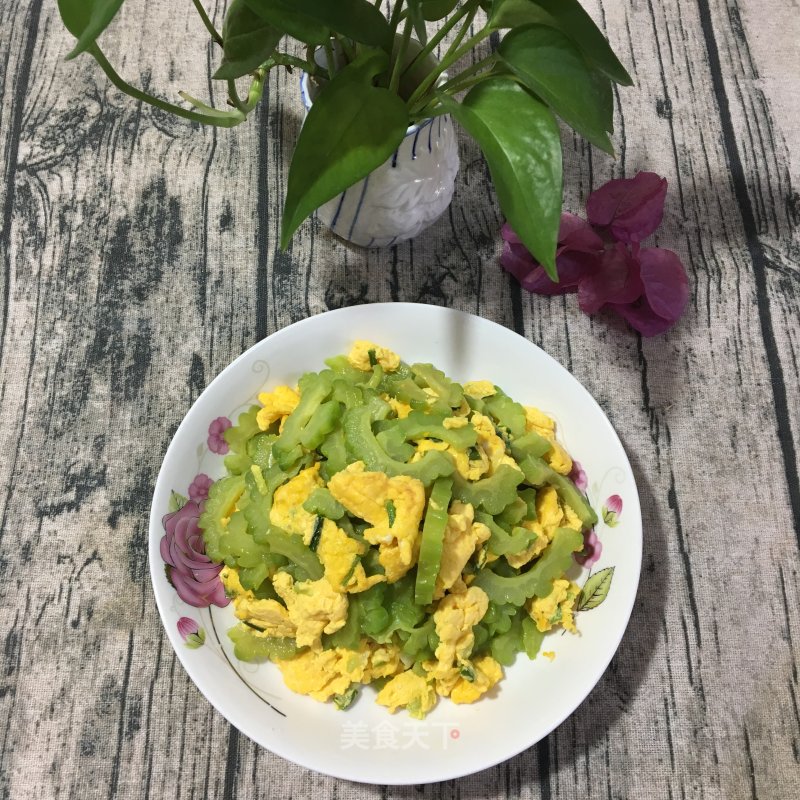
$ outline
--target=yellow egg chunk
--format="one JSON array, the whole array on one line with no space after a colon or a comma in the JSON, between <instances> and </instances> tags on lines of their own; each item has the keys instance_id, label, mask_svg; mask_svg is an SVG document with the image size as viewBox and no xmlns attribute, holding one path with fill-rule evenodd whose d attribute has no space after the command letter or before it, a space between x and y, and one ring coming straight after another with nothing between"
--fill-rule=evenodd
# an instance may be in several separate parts
<instances>
[{"instance_id":1,"label":"yellow egg chunk","mask_svg":"<svg viewBox=\"0 0 800 800\"><path fill-rule=\"evenodd\" d=\"M507 455L505 443L497 433L491 418L476 412L471 416L471 421L478 435L478 448L484 452L489 460L489 475L494 474L499 467L504 464L511 466L519 470L519 466L511 456Z\"/></svg>"},{"instance_id":2,"label":"yellow egg chunk","mask_svg":"<svg viewBox=\"0 0 800 800\"><path fill-rule=\"evenodd\" d=\"M375 584L385 580L384 576L378 575L367 577L358 557L366 552L366 546L350 537L331 520L325 518L316 552L323 566L326 578L334 589L351 593L363 591ZM313 534L313 529L311 535L306 537L308 545Z\"/></svg>"},{"instance_id":3,"label":"yellow egg chunk","mask_svg":"<svg viewBox=\"0 0 800 800\"><path fill-rule=\"evenodd\" d=\"M406 476L389 477L382 472L366 472L363 462L355 462L333 476L328 485L329 490L336 500L344 506L348 512L366 521L372 526L363 532L368 542L379 546L379 562L384 568L388 582L394 582L406 574L416 561L419 549L419 528L425 505L425 492L423 484L419 480ZM394 521L390 524L387 505L390 500L394 507Z\"/></svg>"},{"instance_id":4,"label":"yellow egg chunk","mask_svg":"<svg viewBox=\"0 0 800 800\"><path fill-rule=\"evenodd\" d=\"M462 592L447 594L439 603L434 615L435 630L439 638L439 643L435 651L435 656L438 662L434 670L434 676L445 675L455 665L468 659L474 644L473 626L482 619L488 608L488 598L485 592L478 587L472 586Z\"/></svg>"},{"instance_id":5,"label":"yellow egg chunk","mask_svg":"<svg viewBox=\"0 0 800 800\"><path fill-rule=\"evenodd\" d=\"M545 486L538 490L536 500L537 520L524 520L520 525L536 533L538 538L526 549L519 553L506 555L506 559L510 566L517 568L522 566L541 554L552 539L556 529L564 524L564 513L556 491L553 487Z\"/></svg>"},{"instance_id":6,"label":"yellow egg chunk","mask_svg":"<svg viewBox=\"0 0 800 800\"><path fill-rule=\"evenodd\" d=\"M321 637L323 633L333 633L342 628L347 621L348 601L346 595L335 591L325 578L315 581L306 581L295 584L292 576L284 572L279 572L273 579L273 587L286 604L289 619L296 627L296 642L299 647L309 646L315 649L321 648Z\"/></svg>"},{"instance_id":7,"label":"yellow egg chunk","mask_svg":"<svg viewBox=\"0 0 800 800\"><path fill-rule=\"evenodd\" d=\"M311 467L307 468L278 488L274 493L272 506L270 512L270 522L288 532L300 535L306 538L312 534L317 515L309 513L303 508L303 504L314 490L323 484L319 474L320 462Z\"/></svg>"},{"instance_id":8,"label":"yellow egg chunk","mask_svg":"<svg viewBox=\"0 0 800 800\"><path fill-rule=\"evenodd\" d=\"M543 651L542 654L543 656L552 662L556 657L556 653L553 651Z\"/></svg>"},{"instance_id":9,"label":"yellow egg chunk","mask_svg":"<svg viewBox=\"0 0 800 800\"><path fill-rule=\"evenodd\" d=\"M282 673L285 683L292 691L310 696L319 701L325 702L334 695L344 693L357 678L352 678L352 671L347 669L349 661L359 664L361 660L358 653L338 648L333 650L306 651L290 659L276 661Z\"/></svg>"},{"instance_id":10,"label":"yellow egg chunk","mask_svg":"<svg viewBox=\"0 0 800 800\"><path fill-rule=\"evenodd\" d=\"M554 437L555 427L555 422L549 417L537 408L529 406L524 407L526 418L526 431L533 431L550 440Z\"/></svg>"},{"instance_id":11,"label":"yellow egg chunk","mask_svg":"<svg viewBox=\"0 0 800 800\"><path fill-rule=\"evenodd\" d=\"M283 385L277 387L270 392L260 393L257 398L263 407L257 412L256 420L260 430L265 431L277 420L281 420L293 412L299 403L300 397L296 391L287 386Z\"/></svg>"},{"instance_id":12,"label":"yellow egg chunk","mask_svg":"<svg viewBox=\"0 0 800 800\"><path fill-rule=\"evenodd\" d=\"M245 590L241 584L238 573L235 569L225 565L222 569L219 576L223 584L227 596L233 598L240 596L245 596L254 597L253 593L249 590Z\"/></svg>"},{"instance_id":13,"label":"yellow egg chunk","mask_svg":"<svg viewBox=\"0 0 800 800\"><path fill-rule=\"evenodd\" d=\"M387 707L392 714L400 707L405 707L410 716L421 719L433 708L436 702L436 693L431 685L425 677L417 674L411 670L407 670L391 679L378 694L376 702Z\"/></svg>"},{"instance_id":14,"label":"yellow egg chunk","mask_svg":"<svg viewBox=\"0 0 800 800\"><path fill-rule=\"evenodd\" d=\"M496 394L496 387L489 381L483 380L467 382L463 385L464 393L476 399L482 399Z\"/></svg>"},{"instance_id":15,"label":"yellow egg chunk","mask_svg":"<svg viewBox=\"0 0 800 800\"><path fill-rule=\"evenodd\" d=\"M443 420L443 427L447 429L458 429L466 427L469 423L465 417L461 416L451 416Z\"/></svg>"},{"instance_id":16,"label":"yellow egg chunk","mask_svg":"<svg viewBox=\"0 0 800 800\"><path fill-rule=\"evenodd\" d=\"M447 524L444 533L441 561L434 592L434 599L440 599L461 576L463 569L478 547L490 537L490 531L485 525L473 522L474 510L472 505L454 501L450 506Z\"/></svg>"},{"instance_id":17,"label":"yellow egg chunk","mask_svg":"<svg viewBox=\"0 0 800 800\"><path fill-rule=\"evenodd\" d=\"M474 673L474 678L471 682L461 675L449 695L451 701L457 704L466 704L475 702L502 679L503 673L501 665L489 655L477 658L471 665Z\"/></svg>"},{"instance_id":18,"label":"yellow egg chunk","mask_svg":"<svg viewBox=\"0 0 800 800\"><path fill-rule=\"evenodd\" d=\"M374 357L377 363L387 372L395 371L400 366L400 359L398 355L389 349L365 340L358 340L354 344L347 358L350 364L358 369L366 371L372 369L369 353L373 351Z\"/></svg>"},{"instance_id":19,"label":"yellow egg chunk","mask_svg":"<svg viewBox=\"0 0 800 800\"><path fill-rule=\"evenodd\" d=\"M528 602L528 611L539 631L544 632L551 630L554 626L561 625L567 630L576 632L574 621L574 607L580 589L576 584L565 579L555 579L553 583L553 589L546 598L535 598Z\"/></svg>"},{"instance_id":20,"label":"yellow egg chunk","mask_svg":"<svg viewBox=\"0 0 800 800\"><path fill-rule=\"evenodd\" d=\"M553 440L551 450L545 454L544 459L552 469L561 474L568 475L572 471L573 463L571 458L566 451L557 441Z\"/></svg>"},{"instance_id":21,"label":"yellow egg chunk","mask_svg":"<svg viewBox=\"0 0 800 800\"><path fill-rule=\"evenodd\" d=\"M274 599L258 599L244 595L234 599L234 610L237 617L256 626L261 634L266 636L295 638L296 633L296 624L292 621L286 608Z\"/></svg>"},{"instance_id":22,"label":"yellow egg chunk","mask_svg":"<svg viewBox=\"0 0 800 800\"><path fill-rule=\"evenodd\" d=\"M573 509L563 502L561 505L563 513L563 518L560 526L571 528L577 531L583 530L583 523Z\"/></svg>"}]
</instances>

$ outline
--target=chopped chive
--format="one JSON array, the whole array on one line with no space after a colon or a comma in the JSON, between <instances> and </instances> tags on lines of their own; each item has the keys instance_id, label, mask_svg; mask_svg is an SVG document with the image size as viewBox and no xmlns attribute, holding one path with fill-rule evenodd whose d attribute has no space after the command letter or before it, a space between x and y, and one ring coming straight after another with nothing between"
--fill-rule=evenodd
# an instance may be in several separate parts
<instances>
[{"instance_id":1,"label":"chopped chive","mask_svg":"<svg viewBox=\"0 0 800 800\"><path fill-rule=\"evenodd\" d=\"M322 530L324 522L324 518L319 514L316 518L312 535L309 545L310 550L315 552L316 551L320 541Z\"/></svg>"},{"instance_id":2,"label":"chopped chive","mask_svg":"<svg viewBox=\"0 0 800 800\"><path fill-rule=\"evenodd\" d=\"M385 506L389 522L389 527L392 528L396 519L396 508L392 500L390 499L386 501Z\"/></svg>"},{"instance_id":3,"label":"chopped chive","mask_svg":"<svg viewBox=\"0 0 800 800\"><path fill-rule=\"evenodd\" d=\"M469 682L473 682L475 679L475 674L474 670L471 665L467 663L462 663L459 669L459 673L463 678Z\"/></svg>"},{"instance_id":4,"label":"chopped chive","mask_svg":"<svg viewBox=\"0 0 800 800\"><path fill-rule=\"evenodd\" d=\"M348 583L352 577L355 571L357 566L361 560L360 556L356 555L353 560L351 565L348 571L342 579L341 581L341 585L346 587Z\"/></svg>"},{"instance_id":5,"label":"chopped chive","mask_svg":"<svg viewBox=\"0 0 800 800\"><path fill-rule=\"evenodd\" d=\"M358 695L358 690L352 686L347 690L340 694L335 694L332 699L337 709L344 710L350 706Z\"/></svg>"},{"instance_id":6,"label":"chopped chive","mask_svg":"<svg viewBox=\"0 0 800 800\"><path fill-rule=\"evenodd\" d=\"M260 627L245 620L242 620L243 624L248 627L255 630L260 632L264 632L265 628Z\"/></svg>"},{"instance_id":7,"label":"chopped chive","mask_svg":"<svg viewBox=\"0 0 800 800\"><path fill-rule=\"evenodd\" d=\"M374 349L370 349L368 352L369 361L370 365L374 368L377 364L377 360L376 353Z\"/></svg>"}]
</instances>

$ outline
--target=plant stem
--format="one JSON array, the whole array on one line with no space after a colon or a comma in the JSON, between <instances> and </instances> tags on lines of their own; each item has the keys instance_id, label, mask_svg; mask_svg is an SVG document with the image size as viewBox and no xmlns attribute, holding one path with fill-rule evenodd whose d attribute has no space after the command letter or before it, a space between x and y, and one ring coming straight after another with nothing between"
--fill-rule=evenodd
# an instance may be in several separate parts
<instances>
[{"instance_id":1,"label":"plant stem","mask_svg":"<svg viewBox=\"0 0 800 800\"><path fill-rule=\"evenodd\" d=\"M341 48L344 55L348 63L351 63L355 58L355 52L351 41L346 37L338 34L334 34L336 40Z\"/></svg>"},{"instance_id":2,"label":"plant stem","mask_svg":"<svg viewBox=\"0 0 800 800\"><path fill-rule=\"evenodd\" d=\"M245 105L239 96L236 87L235 80L231 79L227 81L229 103L235 108L245 114L246 114Z\"/></svg>"},{"instance_id":3,"label":"plant stem","mask_svg":"<svg viewBox=\"0 0 800 800\"><path fill-rule=\"evenodd\" d=\"M491 34L490 30L483 29L466 41L461 47L457 46L467 26L465 26L460 35L451 47L436 69L429 74L417 88L408 101L409 108L413 107L435 84L440 75L472 49Z\"/></svg>"},{"instance_id":4,"label":"plant stem","mask_svg":"<svg viewBox=\"0 0 800 800\"><path fill-rule=\"evenodd\" d=\"M199 113L162 100L137 89L122 79L107 60L97 44L93 44L88 50L113 84L121 91L136 99L186 119L202 123L225 127L232 127L244 121L245 115L240 111L221 111L207 107L212 113Z\"/></svg>"},{"instance_id":5,"label":"plant stem","mask_svg":"<svg viewBox=\"0 0 800 800\"><path fill-rule=\"evenodd\" d=\"M335 62L333 49L330 42L330 39L327 39L324 44L324 48L326 56L326 61L328 76L328 78L332 80L334 76L334 62Z\"/></svg>"},{"instance_id":6,"label":"plant stem","mask_svg":"<svg viewBox=\"0 0 800 800\"><path fill-rule=\"evenodd\" d=\"M223 37L218 33L201 3L200 0L192 0L192 1L206 28L215 42L222 47L223 44Z\"/></svg>"},{"instance_id":7,"label":"plant stem","mask_svg":"<svg viewBox=\"0 0 800 800\"><path fill-rule=\"evenodd\" d=\"M406 54L411 35L412 23L410 15L405 21L402 37L397 56L393 65L389 86L389 90L394 93L397 93L401 74L403 61Z\"/></svg>"},{"instance_id":8,"label":"plant stem","mask_svg":"<svg viewBox=\"0 0 800 800\"><path fill-rule=\"evenodd\" d=\"M438 87L438 91L454 93L462 90L459 86L463 81L486 67L492 66L497 61L497 56L493 53L476 62L471 66L465 69ZM480 78L485 77L481 74Z\"/></svg>"},{"instance_id":9,"label":"plant stem","mask_svg":"<svg viewBox=\"0 0 800 800\"><path fill-rule=\"evenodd\" d=\"M401 16L402 7L404 3L404 0L396 0L396 1L392 9L392 13L389 21L389 25L393 35L396 34L397 28L399 24Z\"/></svg>"},{"instance_id":10,"label":"plant stem","mask_svg":"<svg viewBox=\"0 0 800 800\"><path fill-rule=\"evenodd\" d=\"M478 0L471 0L459 9L428 42L426 46L417 54L404 70L404 74L410 70L429 55L449 32L455 27L462 18L473 10L478 4Z\"/></svg>"},{"instance_id":11,"label":"plant stem","mask_svg":"<svg viewBox=\"0 0 800 800\"><path fill-rule=\"evenodd\" d=\"M277 65L293 68L297 68L305 71L309 74L318 77L323 77L321 68L314 62L284 53L273 53L271 59Z\"/></svg>"}]
</instances>

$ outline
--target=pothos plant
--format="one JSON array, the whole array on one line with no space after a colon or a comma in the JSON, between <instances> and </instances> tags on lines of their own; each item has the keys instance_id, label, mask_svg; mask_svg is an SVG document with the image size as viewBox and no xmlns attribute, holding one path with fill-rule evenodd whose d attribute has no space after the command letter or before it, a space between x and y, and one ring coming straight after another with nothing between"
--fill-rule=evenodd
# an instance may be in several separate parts
<instances>
[{"instance_id":1,"label":"pothos plant","mask_svg":"<svg viewBox=\"0 0 800 800\"><path fill-rule=\"evenodd\" d=\"M173 104L134 87L117 74L97 41L125 0L58 0L62 20L78 41L68 58L89 52L116 87L135 98L189 120L221 127L236 126L245 120L261 98L271 69L305 69L320 88L300 133L290 167L281 230L281 244L285 248L300 224L318 207L367 176L395 152L411 123L450 113L479 144L488 165L502 210L521 241L555 281L555 260L562 196L562 158L557 116L601 150L612 153L613 83L628 85L632 81L605 38L577 0L395 0L387 17L381 10L382 1L356 0L231 0L220 34L198 0L191 1L220 52L219 65L212 77L226 84L228 109L218 109L183 92L184 105ZM427 35L428 22L440 22L435 35ZM304 50L290 45L291 38L304 46L305 57L294 54ZM237 81L248 77L246 92ZM488 47L480 45L495 34Z\"/></svg>"}]
</instances>

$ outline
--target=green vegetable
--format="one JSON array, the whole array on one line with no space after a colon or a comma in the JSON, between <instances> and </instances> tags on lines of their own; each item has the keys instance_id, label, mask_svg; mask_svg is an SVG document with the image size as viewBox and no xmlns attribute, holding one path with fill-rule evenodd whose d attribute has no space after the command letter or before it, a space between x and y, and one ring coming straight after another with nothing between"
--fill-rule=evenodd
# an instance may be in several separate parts
<instances>
[{"instance_id":1,"label":"green vegetable","mask_svg":"<svg viewBox=\"0 0 800 800\"><path fill-rule=\"evenodd\" d=\"M299 385L301 396L300 402L294 410L286 419L283 430L273 445L273 453L280 467L287 469L303 454L301 439L307 426L316 412L331 393L332 387L332 381L329 374L324 373L307 373L300 378ZM315 424L308 433L316 436L319 432Z\"/></svg>"},{"instance_id":2,"label":"green vegetable","mask_svg":"<svg viewBox=\"0 0 800 800\"><path fill-rule=\"evenodd\" d=\"M394 524L396 518L396 510L394 502L390 499L385 502L385 505L390 529Z\"/></svg>"},{"instance_id":3,"label":"green vegetable","mask_svg":"<svg viewBox=\"0 0 800 800\"><path fill-rule=\"evenodd\" d=\"M502 577L488 567L478 574L473 584L483 589L491 601L501 604L510 603L517 606L523 605L526 600L534 596L542 598L547 596L552 589L552 581L561 576L572 564L572 553L581 549L583 545L583 537L579 532L568 528L557 528L554 537L541 556L528 571L512 577Z\"/></svg>"},{"instance_id":4,"label":"green vegetable","mask_svg":"<svg viewBox=\"0 0 800 800\"><path fill-rule=\"evenodd\" d=\"M528 506L523 498L517 496L515 500L504 508L502 512L496 516L497 523L504 526L512 527L525 518L528 513Z\"/></svg>"},{"instance_id":5,"label":"green vegetable","mask_svg":"<svg viewBox=\"0 0 800 800\"><path fill-rule=\"evenodd\" d=\"M329 519L336 521L341 519L345 516L346 510L333 496L327 488L321 487L317 487L309 496L303 504L303 508L311 514L320 515Z\"/></svg>"},{"instance_id":6,"label":"green vegetable","mask_svg":"<svg viewBox=\"0 0 800 800\"><path fill-rule=\"evenodd\" d=\"M312 552L316 552L321 536L324 523L324 518L318 515L315 521L311 539L309 543L309 548Z\"/></svg>"},{"instance_id":7,"label":"green vegetable","mask_svg":"<svg viewBox=\"0 0 800 800\"><path fill-rule=\"evenodd\" d=\"M343 429L339 428L330 434L321 444L319 449L326 460L320 469L322 477L327 481L335 474L343 470L347 465L348 461Z\"/></svg>"},{"instance_id":8,"label":"green vegetable","mask_svg":"<svg viewBox=\"0 0 800 800\"><path fill-rule=\"evenodd\" d=\"M438 415L413 411L404 419L395 421L382 433L388 438L404 441L415 440L426 438L436 439L446 442L459 450L465 450L476 445L477 439L477 434L473 426L469 424L460 428L446 428L443 424L448 415Z\"/></svg>"},{"instance_id":9,"label":"green vegetable","mask_svg":"<svg viewBox=\"0 0 800 800\"><path fill-rule=\"evenodd\" d=\"M493 475L474 482L468 482L458 474L454 475L453 495L464 503L471 503L475 509L480 508L492 515L498 514L517 499L517 487L526 478L521 471L507 464L502 464Z\"/></svg>"},{"instance_id":10,"label":"green vegetable","mask_svg":"<svg viewBox=\"0 0 800 800\"><path fill-rule=\"evenodd\" d=\"M312 450L317 448L336 427L342 413L342 405L334 399L321 404L303 429L300 435L300 443L307 449Z\"/></svg>"},{"instance_id":11,"label":"green vegetable","mask_svg":"<svg viewBox=\"0 0 800 800\"><path fill-rule=\"evenodd\" d=\"M327 649L332 648L342 648L355 651L359 650L361 634L360 608L359 603L349 602L347 619L345 625L337 631L331 634L324 634L322 637L323 648Z\"/></svg>"},{"instance_id":12,"label":"green vegetable","mask_svg":"<svg viewBox=\"0 0 800 800\"><path fill-rule=\"evenodd\" d=\"M552 449L552 443L532 430L519 437L512 440L511 445L512 454L517 462L522 461L525 457L530 456L540 458Z\"/></svg>"},{"instance_id":13,"label":"green vegetable","mask_svg":"<svg viewBox=\"0 0 800 800\"><path fill-rule=\"evenodd\" d=\"M457 408L461 405L464 396L463 389L459 384L451 380L440 370L430 364L415 364L410 368L416 379L435 392L438 397L451 408Z\"/></svg>"},{"instance_id":14,"label":"green vegetable","mask_svg":"<svg viewBox=\"0 0 800 800\"><path fill-rule=\"evenodd\" d=\"M527 656L531 659L535 659L538 653L544 638L544 633L538 630L537 626L531 618L526 615L522 620L522 640L523 648Z\"/></svg>"},{"instance_id":15,"label":"green vegetable","mask_svg":"<svg viewBox=\"0 0 800 800\"><path fill-rule=\"evenodd\" d=\"M519 609L517 613L511 618L508 630L494 637L491 641L490 650L492 657L502 665L507 666L514 662L516 654L523 648L522 634L522 619L521 615L525 613L524 609Z\"/></svg>"},{"instance_id":16,"label":"green vegetable","mask_svg":"<svg viewBox=\"0 0 800 800\"><path fill-rule=\"evenodd\" d=\"M334 704L338 710L346 710L354 702L358 695L358 690L354 685L341 694L335 694L332 699Z\"/></svg>"},{"instance_id":17,"label":"green vegetable","mask_svg":"<svg viewBox=\"0 0 800 800\"><path fill-rule=\"evenodd\" d=\"M356 603L360 606L359 617L362 632L367 636L374 637L387 628L390 621L389 613L383 604L386 593L386 584L378 583L367 590L359 593L351 600L351 604Z\"/></svg>"},{"instance_id":18,"label":"green vegetable","mask_svg":"<svg viewBox=\"0 0 800 800\"><path fill-rule=\"evenodd\" d=\"M296 656L299 651L294 641L289 638L258 636L243 623L235 626L228 631L228 636L234 644L234 654L237 659L246 662L261 662L269 660L287 659Z\"/></svg>"},{"instance_id":19,"label":"green vegetable","mask_svg":"<svg viewBox=\"0 0 800 800\"><path fill-rule=\"evenodd\" d=\"M344 415L343 424L345 439L348 450L353 453L356 459L364 461L368 470L385 472L389 476L405 475L419 479L426 486L431 484L436 478L451 474L455 468L452 460L442 452L428 451L419 461L407 464L394 460L382 449L371 428L371 415L369 407L349 409Z\"/></svg>"},{"instance_id":20,"label":"green vegetable","mask_svg":"<svg viewBox=\"0 0 800 800\"><path fill-rule=\"evenodd\" d=\"M526 418L524 407L507 396L498 388L495 394L484 399L485 412L489 414L496 422L500 426L508 430L513 437L519 437L525 434Z\"/></svg>"},{"instance_id":21,"label":"green vegetable","mask_svg":"<svg viewBox=\"0 0 800 800\"><path fill-rule=\"evenodd\" d=\"M245 490L245 478L240 475L232 475L216 481L210 488L204 511L199 518L199 525L203 531L206 553L210 559L218 563L225 559L221 547L221 538L227 534L222 520L230 518L237 502Z\"/></svg>"},{"instance_id":22,"label":"green vegetable","mask_svg":"<svg viewBox=\"0 0 800 800\"><path fill-rule=\"evenodd\" d=\"M424 522L421 540L415 587L415 602L419 605L429 605L433 600L435 585L440 568L445 530L448 519L448 510L452 493L453 481L448 478L439 478L433 485Z\"/></svg>"},{"instance_id":23,"label":"green vegetable","mask_svg":"<svg viewBox=\"0 0 800 800\"><path fill-rule=\"evenodd\" d=\"M536 487L546 484L553 486L561 499L572 509L582 522L585 528L591 528L597 521L597 516L584 497L570 479L558 473L542 460L529 456L520 462L520 467L523 471L528 482Z\"/></svg>"},{"instance_id":24,"label":"green vegetable","mask_svg":"<svg viewBox=\"0 0 800 800\"><path fill-rule=\"evenodd\" d=\"M291 562L300 566L312 580L317 580L323 577L323 569L316 554L304 545L301 537L293 534L289 534L275 526L271 526L265 538L271 552L284 556Z\"/></svg>"}]
</instances>

